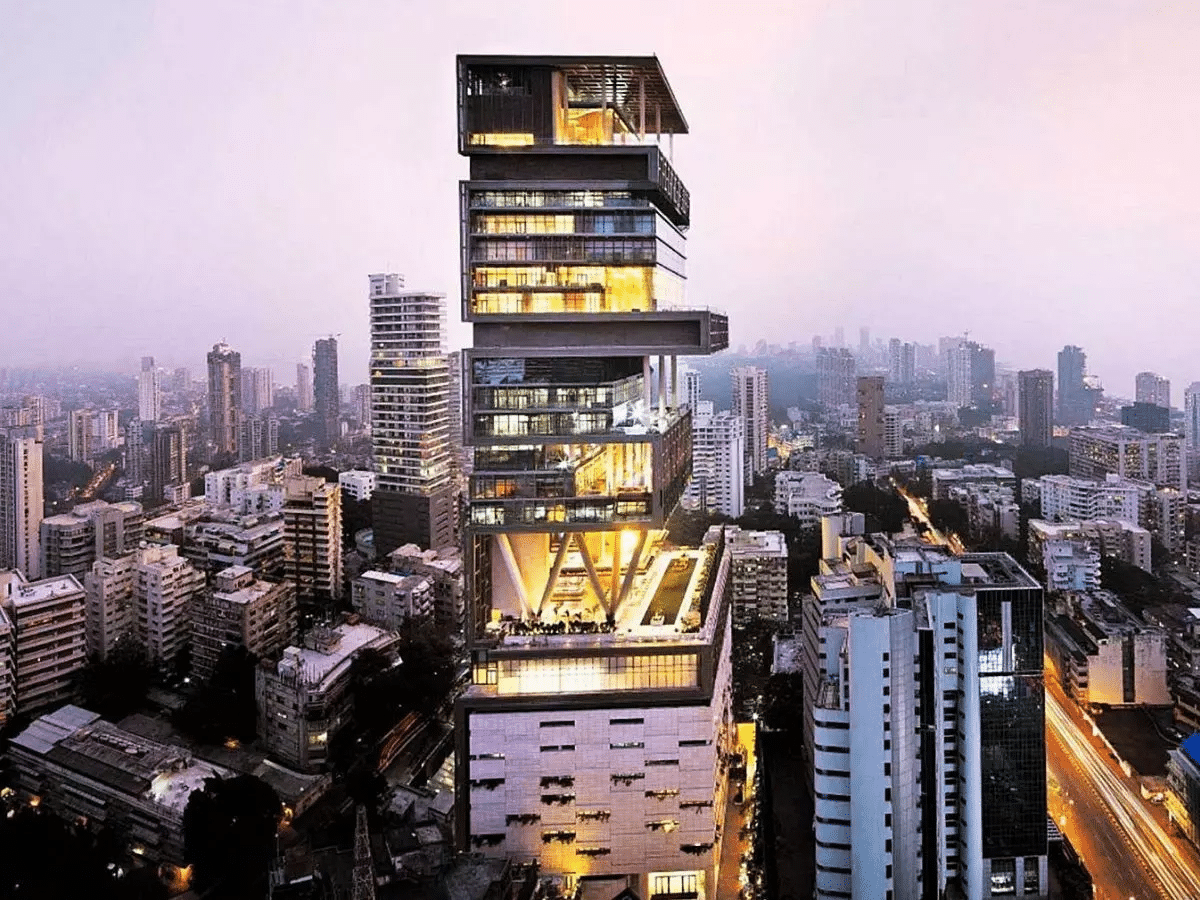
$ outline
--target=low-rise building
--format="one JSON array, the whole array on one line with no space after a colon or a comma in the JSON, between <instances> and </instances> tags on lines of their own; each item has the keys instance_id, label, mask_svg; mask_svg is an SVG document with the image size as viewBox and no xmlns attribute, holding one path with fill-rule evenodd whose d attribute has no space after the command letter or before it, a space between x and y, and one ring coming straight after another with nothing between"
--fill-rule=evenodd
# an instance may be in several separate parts
<instances>
[{"instance_id":1,"label":"low-rise building","mask_svg":"<svg viewBox=\"0 0 1200 900\"><path fill-rule=\"evenodd\" d=\"M1116 558L1147 571L1152 571L1151 554L1152 538L1148 530L1126 520L1108 520L1102 519L1053 523L1038 519L1031 519L1028 524L1028 559L1041 562L1044 553L1043 548L1047 541L1056 539L1073 540L1079 539L1087 540L1105 556Z\"/></svg>"},{"instance_id":2,"label":"low-rise building","mask_svg":"<svg viewBox=\"0 0 1200 900\"><path fill-rule=\"evenodd\" d=\"M1057 673L1065 692L1082 706L1172 705L1172 699L1167 684L1167 635L1162 629L1146 625L1124 607L1116 596L1105 590L1074 595L1068 612L1047 619L1045 627L1046 650L1056 664Z\"/></svg>"},{"instance_id":3,"label":"low-rise building","mask_svg":"<svg viewBox=\"0 0 1200 900\"><path fill-rule=\"evenodd\" d=\"M272 658L295 640L297 628L295 588L290 582L272 583L257 579L253 570L243 566L231 566L216 574L213 589L197 594L190 607L193 670L201 679L210 677L222 653L229 647L242 646L260 658Z\"/></svg>"},{"instance_id":4,"label":"low-rise building","mask_svg":"<svg viewBox=\"0 0 1200 900\"><path fill-rule=\"evenodd\" d=\"M1043 544L1043 565L1045 572L1045 587L1049 592L1092 591L1100 588L1101 554L1086 540L1051 539Z\"/></svg>"},{"instance_id":5,"label":"low-rise building","mask_svg":"<svg viewBox=\"0 0 1200 900\"><path fill-rule=\"evenodd\" d=\"M842 488L840 484L823 475L813 472L784 471L777 474L775 484L774 509L777 514L789 516L798 519L801 528L818 528L823 516L836 515L842 511Z\"/></svg>"},{"instance_id":6,"label":"low-rise building","mask_svg":"<svg viewBox=\"0 0 1200 900\"><path fill-rule=\"evenodd\" d=\"M1016 478L1011 470L1000 466L988 464L968 464L954 468L933 468L931 474L933 499L948 499L952 487L968 484L996 484L1016 490Z\"/></svg>"},{"instance_id":7,"label":"low-rise building","mask_svg":"<svg viewBox=\"0 0 1200 900\"><path fill-rule=\"evenodd\" d=\"M259 735L269 754L286 765L303 772L319 771L325 766L330 743L348 720L352 710L351 667L357 655L367 648L393 654L398 640L395 633L356 621L357 617L334 628L320 626L307 633L302 646L288 646L277 661L263 661L256 673L256 696L259 719Z\"/></svg>"},{"instance_id":8,"label":"low-rise building","mask_svg":"<svg viewBox=\"0 0 1200 900\"><path fill-rule=\"evenodd\" d=\"M75 690L75 677L86 661L85 622L85 593L76 578L70 575L27 581L19 571L0 572L0 603L11 626L14 707L17 713L25 714L66 702L72 698Z\"/></svg>"},{"instance_id":9,"label":"low-rise building","mask_svg":"<svg viewBox=\"0 0 1200 900\"><path fill-rule=\"evenodd\" d=\"M302 475L302 460L298 457L269 456L264 458L247 461L232 467L207 473L205 477L205 498L208 503L217 506L229 507L243 513L270 511L278 512L283 506L283 483L286 478Z\"/></svg>"},{"instance_id":10,"label":"low-rise building","mask_svg":"<svg viewBox=\"0 0 1200 900\"><path fill-rule=\"evenodd\" d=\"M138 546L143 536L144 516L141 504L133 501L113 503L99 500L76 506L71 512L44 518L41 525L42 571L44 576L73 575L81 581L94 561L100 558L116 556L129 552Z\"/></svg>"},{"instance_id":11,"label":"low-rise building","mask_svg":"<svg viewBox=\"0 0 1200 900\"><path fill-rule=\"evenodd\" d=\"M350 470L339 473L338 484L345 493L357 501L364 502L370 500L376 485L376 472L364 470Z\"/></svg>"},{"instance_id":12,"label":"low-rise building","mask_svg":"<svg viewBox=\"0 0 1200 900\"><path fill-rule=\"evenodd\" d=\"M778 531L745 531L734 525L725 528L726 545L730 552L733 612L735 621L744 622L758 617L782 622L788 620L788 549L783 533Z\"/></svg>"},{"instance_id":13,"label":"low-rise building","mask_svg":"<svg viewBox=\"0 0 1200 900\"><path fill-rule=\"evenodd\" d=\"M417 544L405 544L388 555L389 565L392 572L404 575L418 575L430 578L433 587L434 619L440 627L456 631L461 630L464 616L464 578L461 551L453 547L423 550Z\"/></svg>"},{"instance_id":14,"label":"low-rise building","mask_svg":"<svg viewBox=\"0 0 1200 900\"><path fill-rule=\"evenodd\" d=\"M351 595L352 607L366 621L387 629L398 629L404 620L411 618L432 617L434 613L434 593L433 582L429 577L420 575L406 575L372 570L363 573L351 583Z\"/></svg>"},{"instance_id":15,"label":"low-rise building","mask_svg":"<svg viewBox=\"0 0 1200 900\"><path fill-rule=\"evenodd\" d=\"M136 851L156 862L183 865L183 815L192 792L203 788L206 779L231 775L221 767L193 758L188 750L150 740L126 731L77 706L66 705L37 719L10 741L8 755L15 789L28 800L33 798L71 823L85 821L92 826L106 826L129 840Z\"/></svg>"},{"instance_id":16,"label":"low-rise building","mask_svg":"<svg viewBox=\"0 0 1200 900\"><path fill-rule=\"evenodd\" d=\"M253 569L259 577L272 578L282 576L285 568L284 520L281 514L224 517L210 517L184 525L181 552L199 568L211 575L230 566L243 566Z\"/></svg>"}]
</instances>

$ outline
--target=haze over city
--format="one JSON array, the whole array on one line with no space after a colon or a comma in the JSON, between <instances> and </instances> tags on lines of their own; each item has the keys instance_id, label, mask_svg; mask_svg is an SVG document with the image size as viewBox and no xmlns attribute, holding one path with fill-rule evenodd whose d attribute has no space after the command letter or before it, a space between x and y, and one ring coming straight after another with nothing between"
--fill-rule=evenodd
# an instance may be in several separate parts
<instances>
[{"instance_id":1,"label":"haze over city","mask_svg":"<svg viewBox=\"0 0 1200 900\"><path fill-rule=\"evenodd\" d=\"M170 364L195 365L215 339L235 339L246 360L286 373L321 334L342 334L343 374L353 382L366 375L366 273L403 270L410 284L449 295L451 345L468 342L458 316L456 185L466 169L454 150L453 55L455 51L657 53L686 107L692 139L678 142L674 163L697 198L689 249L690 301L731 312L731 345L796 341L889 318L891 332L914 341L971 330L1013 367L1050 366L1063 343L1079 344L1109 392L1131 394L1133 374L1148 365L1131 348L1153 347L1155 367L1181 387L1196 379L1185 318L1195 298L1198 127L1189 103L1200 87L1192 56L1200 9L1127 4L615 3L583 29L575 3L528 3L502 9L479 3L31 4L0 2L0 285L10 341L7 363L84 362L127 370L146 352Z\"/></svg>"}]
</instances>

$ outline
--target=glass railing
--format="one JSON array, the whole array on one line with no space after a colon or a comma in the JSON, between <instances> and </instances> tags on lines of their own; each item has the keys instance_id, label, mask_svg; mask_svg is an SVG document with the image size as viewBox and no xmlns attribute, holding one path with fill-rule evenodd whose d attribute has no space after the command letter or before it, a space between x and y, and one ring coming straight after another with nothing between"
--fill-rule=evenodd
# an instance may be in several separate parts
<instances>
[{"instance_id":1,"label":"glass railing","mask_svg":"<svg viewBox=\"0 0 1200 900\"><path fill-rule=\"evenodd\" d=\"M648 492L637 492L611 497L590 497L566 498L558 500L532 499L489 500L472 502L470 508L470 525L479 528L500 528L516 526L535 526L551 524L602 524L644 521L651 517L653 509L652 495Z\"/></svg>"}]
</instances>

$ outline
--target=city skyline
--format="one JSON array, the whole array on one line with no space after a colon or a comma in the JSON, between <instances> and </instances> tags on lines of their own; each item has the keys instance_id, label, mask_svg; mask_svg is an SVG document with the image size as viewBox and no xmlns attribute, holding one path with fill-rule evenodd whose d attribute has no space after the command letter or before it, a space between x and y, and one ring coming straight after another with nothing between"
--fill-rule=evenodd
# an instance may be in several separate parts
<instances>
[{"instance_id":1,"label":"city skyline","mask_svg":"<svg viewBox=\"0 0 1200 900\"><path fill-rule=\"evenodd\" d=\"M0 160L11 177L0 232L11 252L0 266L12 327L26 336L12 364L32 363L52 349L63 361L136 364L143 354L195 367L202 347L227 334L249 360L283 374L304 358L315 334L343 332L346 380L365 381L367 311L359 299L362 272L396 269L419 289L457 294L457 232L453 212L452 56L458 46L509 52L606 49L658 53L682 94L703 98L689 113L706 151L676 147L675 166L708 208L692 231L694 303L721 307L740 297L731 346L871 326L874 333L897 307L911 320L936 316L941 334L971 330L1014 368L1049 367L1058 347L1078 343L1109 391L1131 393L1134 374L1150 367L1183 386L1195 380L1187 342L1159 324L1186 312L1193 273L1190 217L1198 188L1182 177L1200 137L1182 105L1195 78L1179 37L1200 28L1200 13L1190 10L1048 9L1039 4L955 11L916 1L883 10L862 3L755 14L713 6L700 17L678 3L636 9L654 46L633 45L615 15L580 39L569 9L540 4L497 18L466 2L425 9L346 3L334 9L261 10L227 29L233 7L155 9L134 4L98 16L82 5L60 22L51 10L13 10L1 41L10 86ZM208 335L185 345L162 310L163 298L206 317ZM727 175L748 134L760 131L753 164ZM417 78L396 80L388 62L398 42ZM468 343L457 324L448 335L451 348ZM1134 358L1130 346L1154 346L1154 358ZM1134 321L1119 315L1127 307L1147 311Z\"/></svg>"}]
</instances>

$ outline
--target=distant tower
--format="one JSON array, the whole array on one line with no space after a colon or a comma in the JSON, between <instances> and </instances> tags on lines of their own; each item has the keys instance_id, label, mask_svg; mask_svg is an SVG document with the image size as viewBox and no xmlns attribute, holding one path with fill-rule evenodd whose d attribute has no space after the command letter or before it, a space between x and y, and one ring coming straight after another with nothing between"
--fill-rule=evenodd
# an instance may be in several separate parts
<instances>
[{"instance_id":1,"label":"distant tower","mask_svg":"<svg viewBox=\"0 0 1200 900\"><path fill-rule=\"evenodd\" d=\"M732 370L732 413L743 420L745 440L745 469L744 476L747 484L752 484L754 477L766 471L767 463L768 429L769 424L768 375L766 370L755 367L740 367Z\"/></svg>"},{"instance_id":2,"label":"distant tower","mask_svg":"<svg viewBox=\"0 0 1200 900\"><path fill-rule=\"evenodd\" d=\"M1047 448L1051 444L1053 415L1053 373L1046 369L1025 370L1019 373L1019 426L1022 445Z\"/></svg>"},{"instance_id":3,"label":"distant tower","mask_svg":"<svg viewBox=\"0 0 1200 900\"><path fill-rule=\"evenodd\" d=\"M857 449L859 453L877 459L885 457L885 437L884 404L885 380L882 376L860 376L857 380L858 431L857 440Z\"/></svg>"},{"instance_id":4,"label":"distant tower","mask_svg":"<svg viewBox=\"0 0 1200 900\"><path fill-rule=\"evenodd\" d=\"M1093 410L1089 409L1091 396L1085 387L1086 355L1079 346L1067 345L1058 353L1058 422L1065 425L1084 425L1089 423L1093 416Z\"/></svg>"},{"instance_id":5,"label":"distant tower","mask_svg":"<svg viewBox=\"0 0 1200 900\"><path fill-rule=\"evenodd\" d=\"M372 439L377 488L372 496L376 552L383 555L408 542L430 549L454 544L455 507L453 491L449 412L450 373L445 348L445 295L404 289L403 276L396 274L370 275L371 357L370 364Z\"/></svg>"},{"instance_id":6,"label":"distant tower","mask_svg":"<svg viewBox=\"0 0 1200 900\"><path fill-rule=\"evenodd\" d=\"M214 456L227 455L237 457L239 430L242 414L241 355L222 342L214 345L207 357L210 439Z\"/></svg>"},{"instance_id":7,"label":"distant tower","mask_svg":"<svg viewBox=\"0 0 1200 900\"><path fill-rule=\"evenodd\" d=\"M157 422L161 413L161 396L159 371L155 365L154 357L147 356L141 358L141 367L138 378L139 394L139 405L138 418L145 422Z\"/></svg>"},{"instance_id":8,"label":"distant tower","mask_svg":"<svg viewBox=\"0 0 1200 900\"><path fill-rule=\"evenodd\" d=\"M1185 390L1184 397L1185 416L1184 429L1184 435L1188 451L1193 453L1200 452L1200 382L1194 382Z\"/></svg>"},{"instance_id":9,"label":"distant tower","mask_svg":"<svg viewBox=\"0 0 1200 900\"><path fill-rule=\"evenodd\" d=\"M313 352L313 397L316 414L317 437L321 447L328 449L335 444L339 436L340 401L337 340L333 336L315 341Z\"/></svg>"},{"instance_id":10,"label":"distant tower","mask_svg":"<svg viewBox=\"0 0 1200 900\"><path fill-rule=\"evenodd\" d=\"M1136 375L1135 382L1135 402L1140 403L1152 404L1170 410L1170 381L1154 372L1143 372Z\"/></svg>"},{"instance_id":11,"label":"distant tower","mask_svg":"<svg viewBox=\"0 0 1200 900\"><path fill-rule=\"evenodd\" d=\"M680 371L683 387L683 401L692 411L696 416L701 396L701 388L702 382L701 373L697 370L687 366L681 366Z\"/></svg>"},{"instance_id":12,"label":"distant tower","mask_svg":"<svg viewBox=\"0 0 1200 900\"><path fill-rule=\"evenodd\" d=\"M375 896L374 870L366 808L364 804L358 804L356 812L353 881L353 900L374 900Z\"/></svg>"},{"instance_id":13,"label":"distant tower","mask_svg":"<svg viewBox=\"0 0 1200 900\"><path fill-rule=\"evenodd\" d=\"M303 363L298 363L296 380L297 408L299 412L310 412L314 405L314 392L312 370L310 365Z\"/></svg>"},{"instance_id":14,"label":"distant tower","mask_svg":"<svg viewBox=\"0 0 1200 900\"><path fill-rule=\"evenodd\" d=\"M43 484L43 440L40 426L17 426L0 430L0 569L16 569L33 581L41 576L41 551L40 532L44 511Z\"/></svg>"}]
</instances>

